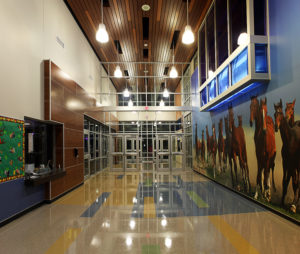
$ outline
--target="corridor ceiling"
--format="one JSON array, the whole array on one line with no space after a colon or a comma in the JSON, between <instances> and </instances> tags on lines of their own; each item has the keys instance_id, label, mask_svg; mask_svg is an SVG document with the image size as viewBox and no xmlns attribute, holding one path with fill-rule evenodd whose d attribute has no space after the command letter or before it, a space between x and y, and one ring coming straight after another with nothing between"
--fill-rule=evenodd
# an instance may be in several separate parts
<instances>
[{"instance_id":1,"label":"corridor ceiling","mask_svg":"<svg viewBox=\"0 0 300 254\"><path fill-rule=\"evenodd\" d=\"M184 45L181 40L187 20L186 13L186 0L104 0L103 16L103 20L109 35L109 42L105 44L101 44L96 40L95 36L98 26L101 21L101 0L64 0L86 36L94 50L102 62L122 62L121 67L124 77L125 75L124 70L127 70L129 76L144 76L147 69L146 76L161 76L168 71L164 68L169 67L168 72L171 70L171 64L157 64L146 65L142 64L134 65L127 62L171 62L173 52L172 47L175 43L175 62L189 62L194 54L197 47L197 32L212 0L189 0L189 23L193 30L195 37L195 42L191 45ZM139 91L145 91L145 79L124 79L111 78L118 92L123 91L127 81L129 86L134 87L138 80ZM158 88L164 80L160 79L149 78L147 90L152 92L154 81ZM167 79L168 87L171 91L175 91L180 79ZM106 69L112 77L115 66L104 64ZM142 10L143 4L148 4L151 8L147 12ZM180 65L175 65L180 76L182 67ZM118 49L123 52L118 54Z\"/></svg>"}]
</instances>

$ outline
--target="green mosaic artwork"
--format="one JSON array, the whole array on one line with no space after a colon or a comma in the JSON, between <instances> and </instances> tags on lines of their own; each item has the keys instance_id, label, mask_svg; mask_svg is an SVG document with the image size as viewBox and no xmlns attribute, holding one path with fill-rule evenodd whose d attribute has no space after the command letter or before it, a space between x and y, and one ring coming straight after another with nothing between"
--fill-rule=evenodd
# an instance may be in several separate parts
<instances>
[{"instance_id":1,"label":"green mosaic artwork","mask_svg":"<svg viewBox=\"0 0 300 254\"><path fill-rule=\"evenodd\" d=\"M18 178L24 176L24 122L19 120L14 119L0 116L0 183Z\"/></svg>"}]
</instances>

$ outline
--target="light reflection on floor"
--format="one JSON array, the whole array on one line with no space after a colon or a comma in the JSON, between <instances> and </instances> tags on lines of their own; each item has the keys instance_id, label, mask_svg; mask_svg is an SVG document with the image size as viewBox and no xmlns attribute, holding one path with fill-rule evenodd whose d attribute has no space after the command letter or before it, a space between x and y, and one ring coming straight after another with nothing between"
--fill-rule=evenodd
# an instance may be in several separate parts
<instances>
[{"instance_id":1,"label":"light reflection on floor","mask_svg":"<svg viewBox=\"0 0 300 254\"><path fill-rule=\"evenodd\" d=\"M102 172L88 179L85 184L50 205L45 205L18 219L0 229L0 253L174 253L298 253L300 236L299 227L267 211L245 199L191 171L178 171L173 173L167 172L158 173L122 172Z\"/></svg>"}]
</instances>

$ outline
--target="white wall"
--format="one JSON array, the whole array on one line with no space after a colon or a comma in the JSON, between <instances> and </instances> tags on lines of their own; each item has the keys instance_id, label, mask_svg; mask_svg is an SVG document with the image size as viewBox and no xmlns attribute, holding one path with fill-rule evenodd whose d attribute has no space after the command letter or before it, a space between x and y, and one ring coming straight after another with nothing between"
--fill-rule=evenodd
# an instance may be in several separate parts
<instances>
[{"instance_id":1,"label":"white wall","mask_svg":"<svg viewBox=\"0 0 300 254\"><path fill-rule=\"evenodd\" d=\"M93 51L67 8L62 0L0 0L0 29L1 33L0 44L0 115L22 119L26 116L43 119L43 67L42 63L44 59L50 59L56 64L74 80L91 94L95 94L100 85L100 77L101 65ZM111 82L105 86L115 92ZM63 48L57 41L57 36L64 44Z\"/></svg>"}]
</instances>

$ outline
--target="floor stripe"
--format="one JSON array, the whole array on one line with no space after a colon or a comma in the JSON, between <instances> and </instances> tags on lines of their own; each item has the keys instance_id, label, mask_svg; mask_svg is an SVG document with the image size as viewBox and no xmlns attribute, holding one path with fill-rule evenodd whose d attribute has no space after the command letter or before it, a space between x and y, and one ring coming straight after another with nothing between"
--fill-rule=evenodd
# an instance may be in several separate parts
<instances>
[{"instance_id":1,"label":"floor stripe","mask_svg":"<svg viewBox=\"0 0 300 254\"><path fill-rule=\"evenodd\" d=\"M98 210L99 210L101 206L106 200L110 194L110 192L106 192L102 193L90 207L80 216L83 217L93 217Z\"/></svg>"},{"instance_id":2,"label":"floor stripe","mask_svg":"<svg viewBox=\"0 0 300 254\"><path fill-rule=\"evenodd\" d=\"M158 245L143 245L142 248L142 254L158 254L162 253L160 251L160 246Z\"/></svg>"},{"instance_id":3,"label":"floor stripe","mask_svg":"<svg viewBox=\"0 0 300 254\"><path fill-rule=\"evenodd\" d=\"M156 209L154 201L154 198L152 197L144 197L144 218L156 218Z\"/></svg>"},{"instance_id":4,"label":"floor stripe","mask_svg":"<svg viewBox=\"0 0 300 254\"><path fill-rule=\"evenodd\" d=\"M207 218L209 218L211 222L225 237L234 247L239 253L243 254L247 253L248 254L258 254L259 252L244 238L233 228L224 220L219 216L210 216Z\"/></svg>"},{"instance_id":5,"label":"floor stripe","mask_svg":"<svg viewBox=\"0 0 300 254\"><path fill-rule=\"evenodd\" d=\"M64 254L72 243L74 242L80 233L81 232L81 228L69 228L64 234L58 238L55 242L45 253L46 254Z\"/></svg>"},{"instance_id":6,"label":"floor stripe","mask_svg":"<svg viewBox=\"0 0 300 254\"><path fill-rule=\"evenodd\" d=\"M187 191L187 193L189 196L194 202L195 203L196 203L199 208L207 208L209 207L207 203L202 200L194 191Z\"/></svg>"},{"instance_id":7,"label":"floor stripe","mask_svg":"<svg viewBox=\"0 0 300 254\"><path fill-rule=\"evenodd\" d=\"M124 176L124 174L120 175L119 176L118 174L117 179L122 179Z\"/></svg>"}]
</instances>

